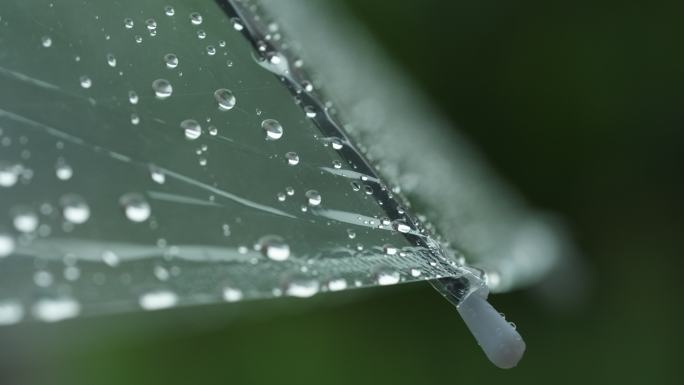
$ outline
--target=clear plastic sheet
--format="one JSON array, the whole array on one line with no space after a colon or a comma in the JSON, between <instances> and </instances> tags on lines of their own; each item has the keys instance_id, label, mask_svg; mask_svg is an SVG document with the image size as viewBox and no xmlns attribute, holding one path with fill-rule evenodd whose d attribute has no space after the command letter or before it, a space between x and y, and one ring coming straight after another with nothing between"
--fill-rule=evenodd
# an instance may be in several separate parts
<instances>
[{"instance_id":1,"label":"clear plastic sheet","mask_svg":"<svg viewBox=\"0 0 684 385\"><path fill-rule=\"evenodd\" d=\"M461 254L454 248L446 249L414 214L396 185L386 184L341 127L335 108L308 80L301 61L291 55L277 25L260 19L250 4L203 1L171 1L121 2L101 1L44 3L5 1L0 6L0 207L6 214L0 224L0 325L26 320L57 321L76 316L282 296L308 297L319 292L442 278L461 279L459 298L485 285L478 271L464 266Z\"/></svg>"}]
</instances>

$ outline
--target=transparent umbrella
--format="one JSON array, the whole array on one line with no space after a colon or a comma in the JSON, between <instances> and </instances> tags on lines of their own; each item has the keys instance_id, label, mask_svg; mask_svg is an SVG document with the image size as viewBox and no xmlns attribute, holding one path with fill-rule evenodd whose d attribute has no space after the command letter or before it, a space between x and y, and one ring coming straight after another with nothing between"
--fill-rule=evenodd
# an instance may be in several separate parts
<instances>
[{"instance_id":1,"label":"transparent umbrella","mask_svg":"<svg viewBox=\"0 0 684 385\"><path fill-rule=\"evenodd\" d=\"M375 51L357 29L331 21L334 5L268 1L150 1L126 4L100 0L81 3L2 2L0 12L0 204L7 216L0 223L0 324L34 321L53 322L80 316L285 296L309 297L321 292L428 280L455 305L491 360L500 367L515 366L525 348L520 336L485 300L490 289L502 291L539 280L563 258L563 239L548 220L525 207L500 181L496 180L468 146L453 134L421 98Z\"/></svg>"}]
</instances>

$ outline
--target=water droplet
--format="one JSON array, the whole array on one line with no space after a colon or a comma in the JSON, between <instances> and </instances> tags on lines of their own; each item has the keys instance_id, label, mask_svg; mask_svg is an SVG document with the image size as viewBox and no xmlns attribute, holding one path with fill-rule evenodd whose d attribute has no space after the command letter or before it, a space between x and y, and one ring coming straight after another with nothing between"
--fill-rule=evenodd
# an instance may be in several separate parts
<instances>
[{"instance_id":1,"label":"water droplet","mask_svg":"<svg viewBox=\"0 0 684 385\"><path fill-rule=\"evenodd\" d=\"M203 22L203 18L202 15L197 12L192 12L189 17L190 17L190 20L193 25L199 25Z\"/></svg>"},{"instance_id":2,"label":"water droplet","mask_svg":"<svg viewBox=\"0 0 684 385\"><path fill-rule=\"evenodd\" d=\"M13 224L16 230L25 233L30 233L36 230L39 224L39 219L37 215L34 211L29 208L25 207L18 207L12 210L13 218Z\"/></svg>"},{"instance_id":3,"label":"water droplet","mask_svg":"<svg viewBox=\"0 0 684 385\"><path fill-rule=\"evenodd\" d=\"M139 98L136 92L134 91L129 91L128 96L130 104L134 105L138 103L139 99Z\"/></svg>"},{"instance_id":4,"label":"water droplet","mask_svg":"<svg viewBox=\"0 0 684 385\"><path fill-rule=\"evenodd\" d=\"M306 81L302 81L301 85L305 92L310 92L314 90L313 84L311 82L304 80Z\"/></svg>"},{"instance_id":5,"label":"water droplet","mask_svg":"<svg viewBox=\"0 0 684 385\"><path fill-rule=\"evenodd\" d=\"M142 43L143 40L141 36L140 35L136 35L134 38L135 42L139 44Z\"/></svg>"},{"instance_id":6,"label":"water droplet","mask_svg":"<svg viewBox=\"0 0 684 385\"><path fill-rule=\"evenodd\" d=\"M348 229L347 232L349 240L350 239L354 239L356 237L356 233L352 229Z\"/></svg>"},{"instance_id":7,"label":"water droplet","mask_svg":"<svg viewBox=\"0 0 684 385\"><path fill-rule=\"evenodd\" d=\"M164 79L156 79L152 84L152 88L155 92L155 96L159 99L165 99L171 96L173 91L172 85L168 80Z\"/></svg>"},{"instance_id":8,"label":"water droplet","mask_svg":"<svg viewBox=\"0 0 684 385\"><path fill-rule=\"evenodd\" d=\"M15 247L15 242L14 238L7 234L0 233L0 258L4 258L10 255L14 251Z\"/></svg>"},{"instance_id":9,"label":"water droplet","mask_svg":"<svg viewBox=\"0 0 684 385\"><path fill-rule=\"evenodd\" d=\"M211 56L215 55L216 53L216 48L214 46L210 45L206 47L207 54Z\"/></svg>"},{"instance_id":10,"label":"water droplet","mask_svg":"<svg viewBox=\"0 0 684 385\"><path fill-rule=\"evenodd\" d=\"M410 270L410 272L411 276L416 277L418 277L422 275L422 274L421 270L414 268Z\"/></svg>"},{"instance_id":11,"label":"water droplet","mask_svg":"<svg viewBox=\"0 0 684 385\"><path fill-rule=\"evenodd\" d=\"M211 136L216 136L218 134L218 130L217 127L212 125L213 126L209 126L207 130Z\"/></svg>"},{"instance_id":12,"label":"water droplet","mask_svg":"<svg viewBox=\"0 0 684 385\"><path fill-rule=\"evenodd\" d=\"M82 88L87 89L91 87L92 85L92 80L87 76L85 75L80 77L80 84Z\"/></svg>"},{"instance_id":13,"label":"water droplet","mask_svg":"<svg viewBox=\"0 0 684 385\"><path fill-rule=\"evenodd\" d=\"M125 18L124 20L124 24L125 28L130 29L132 29L134 26L134 21L130 18Z\"/></svg>"},{"instance_id":14,"label":"water droplet","mask_svg":"<svg viewBox=\"0 0 684 385\"><path fill-rule=\"evenodd\" d=\"M392 285L397 284L400 280L400 276L399 272L392 270L380 270L377 275L377 283L380 285Z\"/></svg>"},{"instance_id":15,"label":"water droplet","mask_svg":"<svg viewBox=\"0 0 684 385\"><path fill-rule=\"evenodd\" d=\"M90 216L90 210L88 205L82 197L76 194L65 194L60 200L60 204L62 208L62 214L65 220L74 224L81 224L86 222Z\"/></svg>"},{"instance_id":16,"label":"water droplet","mask_svg":"<svg viewBox=\"0 0 684 385\"><path fill-rule=\"evenodd\" d=\"M336 150L340 150L343 148L343 144L341 140L338 138L333 138L330 140L332 148Z\"/></svg>"},{"instance_id":17,"label":"water droplet","mask_svg":"<svg viewBox=\"0 0 684 385\"><path fill-rule=\"evenodd\" d=\"M168 5L164 7L164 11L167 16L171 16L175 15L175 10L172 6Z\"/></svg>"},{"instance_id":18,"label":"water droplet","mask_svg":"<svg viewBox=\"0 0 684 385\"><path fill-rule=\"evenodd\" d=\"M51 37L47 36L43 36L41 39L41 43L43 47L47 47L45 48L51 47L52 43L52 41Z\"/></svg>"},{"instance_id":19,"label":"water droplet","mask_svg":"<svg viewBox=\"0 0 684 385\"><path fill-rule=\"evenodd\" d=\"M226 41L224 40L220 40L218 43L221 48L222 46L222 48L226 46Z\"/></svg>"},{"instance_id":20,"label":"water droplet","mask_svg":"<svg viewBox=\"0 0 684 385\"><path fill-rule=\"evenodd\" d=\"M179 63L178 57L174 54L173 53L169 53L164 56L164 61L167 67L168 68L172 69L177 67Z\"/></svg>"},{"instance_id":21,"label":"water droplet","mask_svg":"<svg viewBox=\"0 0 684 385\"><path fill-rule=\"evenodd\" d=\"M108 250L106 250L102 252L101 257L104 263L105 263L109 266L113 267L117 266L120 262L120 260L119 256L112 251Z\"/></svg>"},{"instance_id":22,"label":"water droplet","mask_svg":"<svg viewBox=\"0 0 684 385\"><path fill-rule=\"evenodd\" d=\"M282 237L275 235L268 235L259 239L257 246L260 250L264 256L272 260L277 261L283 261L288 259L290 255L290 246L286 243Z\"/></svg>"},{"instance_id":23,"label":"water droplet","mask_svg":"<svg viewBox=\"0 0 684 385\"><path fill-rule=\"evenodd\" d=\"M66 297L62 298L54 299L43 299L36 302L32 308L32 313L36 319L46 322L55 322L74 317L80 313L80 304L73 299Z\"/></svg>"},{"instance_id":24,"label":"water droplet","mask_svg":"<svg viewBox=\"0 0 684 385\"><path fill-rule=\"evenodd\" d=\"M279 192L276 196L278 201L282 202L286 200L286 194Z\"/></svg>"},{"instance_id":25,"label":"water droplet","mask_svg":"<svg viewBox=\"0 0 684 385\"><path fill-rule=\"evenodd\" d=\"M311 206L317 206L321 204L322 200L322 198L320 194L317 190L309 190L304 194L307 199L308 204Z\"/></svg>"},{"instance_id":26,"label":"water droplet","mask_svg":"<svg viewBox=\"0 0 684 385\"><path fill-rule=\"evenodd\" d=\"M293 152L287 152L285 155L286 160L289 165L297 165L299 162L299 157L297 153Z\"/></svg>"},{"instance_id":27,"label":"water droplet","mask_svg":"<svg viewBox=\"0 0 684 385\"><path fill-rule=\"evenodd\" d=\"M110 67L116 67L117 61L116 57L111 53L110 53L106 55L106 59L107 63Z\"/></svg>"},{"instance_id":28,"label":"water droplet","mask_svg":"<svg viewBox=\"0 0 684 385\"><path fill-rule=\"evenodd\" d=\"M335 169L341 169L342 165L342 163L338 160L333 160L332 164Z\"/></svg>"},{"instance_id":29,"label":"water droplet","mask_svg":"<svg viewBox=\"0 0 684 385\"><path fill-rule=\"evenodd\" d=\"M133 125L138 125L140 122L140 118L138 114L134 113L132 113L130 117L130 120Z\"/></svg>"},{"instance_id":30,"label":"water droplet","mask_svg":"<svg viewBox=\"0 0 684 385\"><path fill-rule=\"evenodd\" d=\"M227 60L226 64L228 67L232 67L233 65L233 61L231 60Z\"/></svg>"},{"instance_id":31,"label":"water droplet","mask_svg":"<svg viewBox=\"0 0 684 385\"><path fill-rule=\"evenodd\" d=\"M126 193L119 200L120 205L123 207L126 217L130 220L138 223L143 222L149 218L151 214L151 208L148 202L145 200L144 196L138 193Z\"/></svg>"},{"instance_id":32,"label":"water droplet","mask_svg":"<svg viewBox=\"0 0 684 385\"><path fill-rule=\"evenodd\" d=\"M241 290L236 288L229 287L225 287L223 290L223 297L225 301L230 302L235 302L239 301L243 298L243 294Z\"/></svg>"},{"instance_id":33,"label":"water droplet","mask_svg":"<svg viewBox=\"0 0 684 385\"><path fill-rule=\"evenodd\" d=\"M11 187L15 185L18 180L21 169L21 166L0 161L0 187Z\"/></svg>"},{"instance_id":34,"label":"water droplet","mask_svg":"<svg viewBox=\"0 0 684 385\"><path fill-rule=\"evenodd\" d=\"M233 108L236 104L236 99L234 95L230 90L223 88L217 89L214 93L215 100L218 102L219 109L223 111L227 111Z\"/></svg>"},{"instance_id":35,"label":"water droplet","mask_svg":"<svg viewBox=\"0 0 684 385\"><path fill-rule=\"evenodd\" d=\"M233 28L237 31L242 31L244 28L243 24L241 23L240 19L236 18L232 18L231 21Z\"/></svg>"},{"instance_id":36,"label":"water droplet","mask_svg":"<svg viewBox=\"0 0 684 385\"><path fill-rule=\"evenodd\" d=\"M312 296L318 293L319 289L319 283L316 279L306 278L296 278L289 282L286 288L285 293L290 296L302 298L307 298Z\"/></svg>"},{"instance_id":37,"label":"water droplet","mask_svg":"<svg viewBox=\"0 0 684 385\"><path fill-rule=\"evenodd\" d=\"M273 119L266 119L262 121L261 126L264 130L266 134L266 140L275 140L280 139L283 135L283 128L281 124L277 120Z\"/></svg>"},{"instance_id":38,"label":"water droplet","mask_svg":"<svg viewBox=\"0 0 684 385\"><path fill-rule=\"evenodd\" d=\"M13 301L2 301L0 304L0 325L8 325L13 324L19 322L23 318L24 314L24 310L22 306L19 302Z\"/></svg>"},{"instance_id":39,"label":"water droplet","mask_svg":"<svg viewBox=\"0 0 684 385\"><path fill-rule=\"evenodd\" d=\"M176 294L170 291L164 290L159 291L155 291L143 294L139 299L139 303L141 307L145 310L158 310L172 307L176 305L178 301L178 298Z\"/></svg>"},{"instance_id":40,"label":"water droplet","mask_svg":"<svg viewBox=\"0 0 684 385\"><path fill-rule=\"evenodd\" d=\"M200 39L205 39L206 37L206 32L203 30L198 30L197 33L197 37Z\"/></svg>"},{"instance_id":41,"label":"water droplet","mask_svg":"<svg viewBox=\"0 0 684 385\"><path fill-rule=\"evenodd\" d=\"M156 29L157 27L157 21L151 18L146 20L146 25L148 30L152 31Z\"/></svg>"},{"instance_id":42,"label":"water droplet","mask_svg":"<svg viewBox=\"0 0 684 385\"><path fill-rule=\"evenodd\" d=\"M57 162L55 168L55 172L58 179L64 181L69 180L73 175L73 170L71 166L64 160L60 158Z\"/></svg>"},{"instance_id":43,"label":"water droplet","mask_svg":"<svg viewBox=\"0 0 684 385\"><path fill-rule=\"evenodd\" d=\"M340 279L335 279L328 282L328 289L331 291L338 291L346 289L348 285L346 280L343 278L338 278Z\"/></svg>"},{"instance_id":44,"label":"water droplet","mask_svg":"<svg viewBox=\"0 0 684 385\"><path fill-rule=\"evenodd\" d=\"M294 195L295 191L293 187L289 186L287 186L285 190L287 195L292 196Z\"/></svg>"},{"instance_id":45,"label":"water droplet","mask_svg":"<svg viewBox=\"0 0 684 385\"><path fill-rule=\"evenodd\" d=\"M317 114L315 108L312 106L305 106L304 109L305 113L308 118L315 118Z\"/></svg>"},{"instance_id":46,"label":"water droplet","mask_svg":"<svg viewBox=\"0 0 684 385\"><path fill-rule=\"evenodd\" d=\"M181 122L180 126L184 131L185 137L189 140L194 140L200 137L202 131L199 123L195 120L191 119L188 119Z\"/></svg>"},{"instance_id":47,"label":"water droplet","mask_svg":"<svg viewBox=\"0 0 684 385\"><path fill-rule=\"evenodd\" d=\"M407 233L411 231L411 227L407 225L407 224L400 220L398 220L393 223L393 228L397 231L401 233Z\"/></svg>"},{"instance_id":48,"label":"water droplet","mask_svg":"<svg viewBox=\"0 0 684 385\"><path fill-rule=\"evenodd\" d=\"M395 247L391 245L387 244L383 246L383 249L386 255L393 255L397 254L398 250L396 247Z\"/></svg>"},{"instance_id":49,"label":"water droplet","mask_svg":"<svg viewBox=\"0 0 684 385\"><path fill-rule=\"evenodd\" d=\"M159 184L164 184L165 182L165 175L161 169L155 166L150 166L150 173L151 179L155 182Z\"/></svg>"}]
</instances>

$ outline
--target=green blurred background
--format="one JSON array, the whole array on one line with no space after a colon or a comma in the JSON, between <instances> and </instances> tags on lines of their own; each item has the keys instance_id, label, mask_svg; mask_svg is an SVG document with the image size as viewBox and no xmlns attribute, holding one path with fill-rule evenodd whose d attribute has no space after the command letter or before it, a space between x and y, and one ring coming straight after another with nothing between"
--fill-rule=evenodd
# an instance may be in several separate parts
<instances>
[{"instance_id":1,"label":"green blurred background","mask_svg":"<svg viewBox=\"0 0 684 385\"><path fill-rule=\"evenodd\" d=\"M479 146L498 171L534 205L558 213L567 221L590 268L591 283L585 303L578 307L548 306L533 290L493 296L492 303L516 323L529 348L518 368L504 372L492 366L481 352L453 308L425 283L322 296L307 302L287 300L247 304L236 307L215 306L149 314L114 316L103 322L78 320L54 326L24 325L0 331L5 345L0 353L0 384L253 384L262 383L325 384L550 383L559 384L596 383L609 384L680 383L681 341L678 293L682 234L684 109L684 2L637 3L601 1L547 2L543 1L465 0L381 1L345 0L353 12L441 110Z\"/></svg>"}]
</instances>

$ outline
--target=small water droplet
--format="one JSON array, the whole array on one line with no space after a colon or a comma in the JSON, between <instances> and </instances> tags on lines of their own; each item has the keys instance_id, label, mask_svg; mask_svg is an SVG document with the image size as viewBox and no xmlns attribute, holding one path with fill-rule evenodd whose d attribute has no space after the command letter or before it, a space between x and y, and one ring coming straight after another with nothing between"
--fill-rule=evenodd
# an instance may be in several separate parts
<instances>
[{"instance_id":1,"label":"small water droplet","mask_svg":"<svg viewBox=\"0 0 684 385\"><path fill-rule=\"evenodd\" d=\"M241 19L236 18L232 18L231 21L233 28L237 31L242 31L244 28L244 26L240 20Z\"/></svg>"},{"instance_id":2,"label":"small water droplet","mask_svg":"<svg viewBox=\"0 0 684 385\"><path fill-rule=\"evenodd\" d=\"M243 298L243 294L241 290L236 288L229 287L225 287L223 290L223 297L225 301L230 302L235 302L239 301Z\"/></svg>"},{"instance_id":3,"label":"small water droplet","mask_svg":"<svg viewBox=\"0 0 684 385\"><path fill-rule=\"evenodd\" d=\"M125 18L124 20L124 24L125 28L130 29L132 29L134 26L134 21L130 18Z\"/></svg>"},{"instance_id":4,"label":"small water droplet","mask_svg":"<svg viewBox=\"0 0 684 385\"><path fill-rule=\"evenodd\" d=\"M333 160L332 164L335 169L341 169L342 167L342 163L338 160Z\"/></svg>"},{"instance_id":5,"label":"small water droplet","mask_svg":"<svg viewBox=\"0 0 684 385\"><path fill-rule=\"evenodd\" d=\"M66 194L60 198L60 204L62 208L62 214L65 220L74 224L81 224L86 222L90 216L90 209L87 203L80 195L74 194Z\"/></svg>"},{"instance_id":6,"label":"small water droplet","mask_svg":"<svg viewBox=\"0 0 684 385\"><path fill-rule=\"evenodd\" d=\"M102 252L101 257L104 263L111 267L115 267L119 264L120 260L119 256L112 251L108 250L106 250Z\"/></svg>"},{"instance_id":7,"label":"small water droplet","mask_svg":"<svg viewBox=\"0 0 684 385\"><path fill-rule=\"evenodd\" d=\"M308 118L315 118L317 114L315 108L312 106L305 106L304 109L305 113Z\"/></svg>"},{"instance_id":8,"label":"small water droplet","mask_svg":"<svg viewBox=\"0 0 684 385\"><path fill-rule=\"evenodd\" d=\"M87 89L91 87L92 85L92 80L87 76L85 75L80 77L80 84L82 88Z\"/></svg>"},{"instance_id":9,"label":"small water droplet","mask_svg":"<svg viewBox=\"0 0 684 385\"><path fill-rule=\"evenodd\" d=\"M165 99L171 96L173 91L173 87L169 81L165 79L155 79L152 84L152 88L155 92L155 96L159 99Z\"/></svg>"},{"instance_id":10,"label":"small water droplet","mask_svg":"<svg viewBox=\"0 0 684 385\"><path fill-rule=\"evenodd\" d=\"M392 270L382 270L377 273L377 283L380 285L392 285L397 284L400 280L400 276L399 272Z\"/></svg>"},{"instance_id":11,"label":"small water droplet","mask_svg":"<svg viewBox=\"0 0 684 385\"><path fill-rule=\"evenodd\" d=\"M52 41L51 37L47 36L43 36L41 39L41 43L43 47L47 47L45 48L51 47L52 43Z\"/></svg>"},{"instance_id":12,"label":"small water droplet","mask_svg":"<svg viewBox=\"0 0 684 385\"><path fill-rule=\"evenodd\" d=\"M178 298L176 294L170 291L166 290L160 290L146 293L140 296L139 301L140 306L145 310L157 310L169 308L174 306L178 303Z\"/></svg>"},{"instance_id":13,"label":"small water droplet","mask_svg":"<svg viewBox=\"0 0 684 385\"><path fill-rule=\"evenodd\" d=\"M57 162L55 168L55 172L58 179L64 181L69 180L73 175L73 169L65 160L60 158Z\"/></svg>"},{"instance_id":14,"label":"small water droplet","mask_svg":"<svg viewBox=\"0 0 684 385\"><path fill-rule=\"evenodd\" d=\"M198 25L202 24L203 20L203 18L201 14L197 12L193 12L189 15L191 23L194 25Z\"/></svg>"},{"instance_id":15,"label":"small water droplet","mask_svg":"<svg viewBox=\"0 0 684 385\"><path fill-rule=\"evenodd\" d=\"M212 45L210 45L206 47L207 54L211 56L215 55L216 53L216 48Z\"/></svg>"},{"instance_id":16,"label":"small water droplet","mask_svg":"<svg viewBox=\"0 0 684 385\"><path fill-rule=\"evenodd\" d=\"M309 190L304 194L307 199L308 204L311 206L317 206L321 204L322 200L320 193L316 190L311 189L313 190Z\"/></svg>"},{"instance_id":17,"label":"small water droplet","mask_svg":"<svg viewBox=\"0 0 684 385\"><path fill-rule=\"evenodd\" d=\"M350 239L354 239L356 237L356 233L352 229L348 229L347 232L349 240Z\"/></svg>"},{"instance_id":18,"label":"small water droplet","mask_svg":"<svg viewBox=\"0 0 684 385\"><path fill-rule=\"evenodd\" d=\"M53 299L43 299L36 302L32 308L32 313L36 319L46 322L55 322L74 317L80 313L80 305L76 300L66 297Z\"/></svg>"},{"instance_id":19,"label":"small water droplet","mask_svg":"<svg viewBox=\"0 0 684 385\"><path fill-rule=\"evenodd\" d=\"M273 119L266 119L262 121L261 126L264 130L266 134L266 140L275 140L280 139L283 135L283 128L281 124L277 120Z\"/></svg>"},{"instance_id":20,"label":"small water droplet","mask_svg":"<svg viewBox=\"0 0 684 385\"><path fill-rule=\"evenodd\" d=\"M167 16L171 16L175 15L175 10L172 6L168 5L164 7L164 11Z\"/></svg>"},{"instance_id":21,"label":"small water droplet","mask_svg":"<svg viewBox=\"0 0 684 385\"><path fill-rule=\"evenodd\" d=\"M134 91L129 91L128 96L130 104L134 105L138 103L139 99L139 98L136 92Z\"/></svg>"},{"instance_id":22,"label":"small water droplet","mask_svg":"<svg viewBox=\"0 0 684 385\"><path fill-rule=\"evenodd\" d=\"M164 61L166 65L166 67L172 69L177 67L179 63L178 57L174 54L173 53L169 53L165 55L164 56Z\"/></svg>"},{"instance_id":23,"label":"small water droplet","mask_svg":"<svg viewBox=\"0 0 684 385\"><path fill-rule=\"evenodd\" d=\"M18 165L0 161L0 187L11 187L15 185L18 180L22 168Z\"/></svg>"},{"instance_id":24,"label":"small water droplet","mask_svg":"<svg viewBox=\"0 0 684 385\"><path fill-rule=\"evenodd\" d=\"M181 122L180 127L183 129L185 137L189 140L194 140L200 137L202 132L200 124L196 120L188 119Z\"/></svg>"},{"instance_id":25,"label":"small water droplet","mask_svg":"<svg viewBox=\"0 0 684 385\"><path fill-rule=\"evenodd\" d=\"M138 223L146 221L151 216L151 207L142 194L136 193L126 193L118 200L124 210L125 216L130 220Z\"/></svg>"},{"instance_id":26,"label":"small water droplet","mask_svg":"<svg viewBox=\"0 0 684 385\"><path fill-rule=\"evenodd\" d=\"M219 109L223 111L227 111L232 109L236 104L236 99L233 93L229 90L224 88L219 88L214 93L215 100L217 101Z\"/></svg>"},{"instance_id":27,"label":"small water droplet","mask_svg":"<svg viewBox=\"0 0 684 385\"><path fill-rule=\"evenodd\" d=\"M206 32L203 30L198 30L197 33L197 37L200 39L205 39L206 37Z\"/></svg>"},{"instance_id":28,"label":"small water droplet","mask_svg":"<svg viewBox=\"0 0 684 385\"><path fill-rule=\"evenodd\" d=\"M8 325L16 323L20 321L24 316L24 310L22 306L19 302L13 301L2 301L0 304L0 325Z\"/></svg>"},{"instance_id":29,"label":"small water droplet","mask_svg":"<svg viewBox=\"0 0 684 385\"><path fill-rule=\"evenodd\" d=\"M32 209L25 207L17 207L12 210L13 220L13 224L16 230L25 233L30 233L36 230L39 224L39 219L36 213Z\"/></svg>"},{"instance_id":30,"label":"small water droplet","mask_svg":"<svg viewBox=\"0 0 684 385\"><path fill-rule=\"evenodd\" d=\"M289 165L297 165L299 162L299 157L297 153L293 152L287 152L285 155L286 160Z\"/></svg>"},{"instance_id":31,"label":"small water droplet","mask_svg":"<svg viewBox=\"0 0 684 385\"><path fill-rule=\"evenodd\" d=\"M164 184L165 182L165 175L161 169L155 166L151 166L149 167L151 179L155 182L159 184Z\"/></svg>"},{"instance_id":32,"label":"small water droplet","mask_svg":"<svg viewBox=\"0 0 684 385\"><path fill-rule=\"evenodd\" d=\"M348 285L346 280L344 278L340 278L338 279L334 279L328 282L328 289L331 291L340 291L346 289Z\"/></svg>"},{"instance_id":33,"label":"small water droplet","mask_svg":"<svg viewBox=\"0 0 684 385\"><path fill-rule=\"evenodd\" d=\"M288 259L290 255L290 246L286 243L282 237L275 235L268 235L259 239L257 247L263 255L272 260L277 261L283 261Z\"/></svg>"},{"instance_id":34,"label":"small water droplet","mask_svg":"<svg viewBox=\"0 0 684 385\"><path fill-rule=\"evenodd\" d=\"M15 249L16 244L14 238L7 234L0 233L0 258L4 258L10 255Z\"/></svg>"},{"instance_id":35,"label":"small water droplet","mask_svg":"<svg viewBox=\"0 0 684 385\"><path fill-rule=\"evenodd\" d=\"M398 249L391 245L387 244L383 246L383 249L386 255L396 255L398 251Z\"/></svg>"},{"instance_id":36,"label":"small water droplet","mask_svg":"<svg viewBox=\"0 0 684 385\"><path fill-rule=\"evenodd\" d=\"M341 140L338 138L333 138L330 140L332 148L336 150L340 150L343 148L343 144Z\"/></svg>"},{"instance_id":37,"label":"small water droplet","mask_svg":"<svg viewBox=\"0 0 684 385\"><path fill-rule=\"evenodd\" d=\"M398 220L393 223L393 228L397 231L401 233L408 233L411 231L411 227L409 226L404 222L400 220Z\"/></svg>"},{"instance_id":38,"label":"small water droplet","mask_svg":"<svg viewBox=\"0 0 684 385\"><path fill-rule=\"evenodd\" d=\"M116 67L117 61L116 57L112 53L108 53L106 56L106 60L108 65L111 67Z\"/></svg>"},{"instance_id":39,"label":"small water droplet","mask_svg":"<svg viewBox=\"0 0 684 385\"><path fill-rule=\"evenodd\" d=\"M293 279L287 284L286 288L285 293L290 296L302 298L307 298L313 296L319 292L319 283L316 279L308 278L297 278Z\"/></svg>"}]
</instances>

